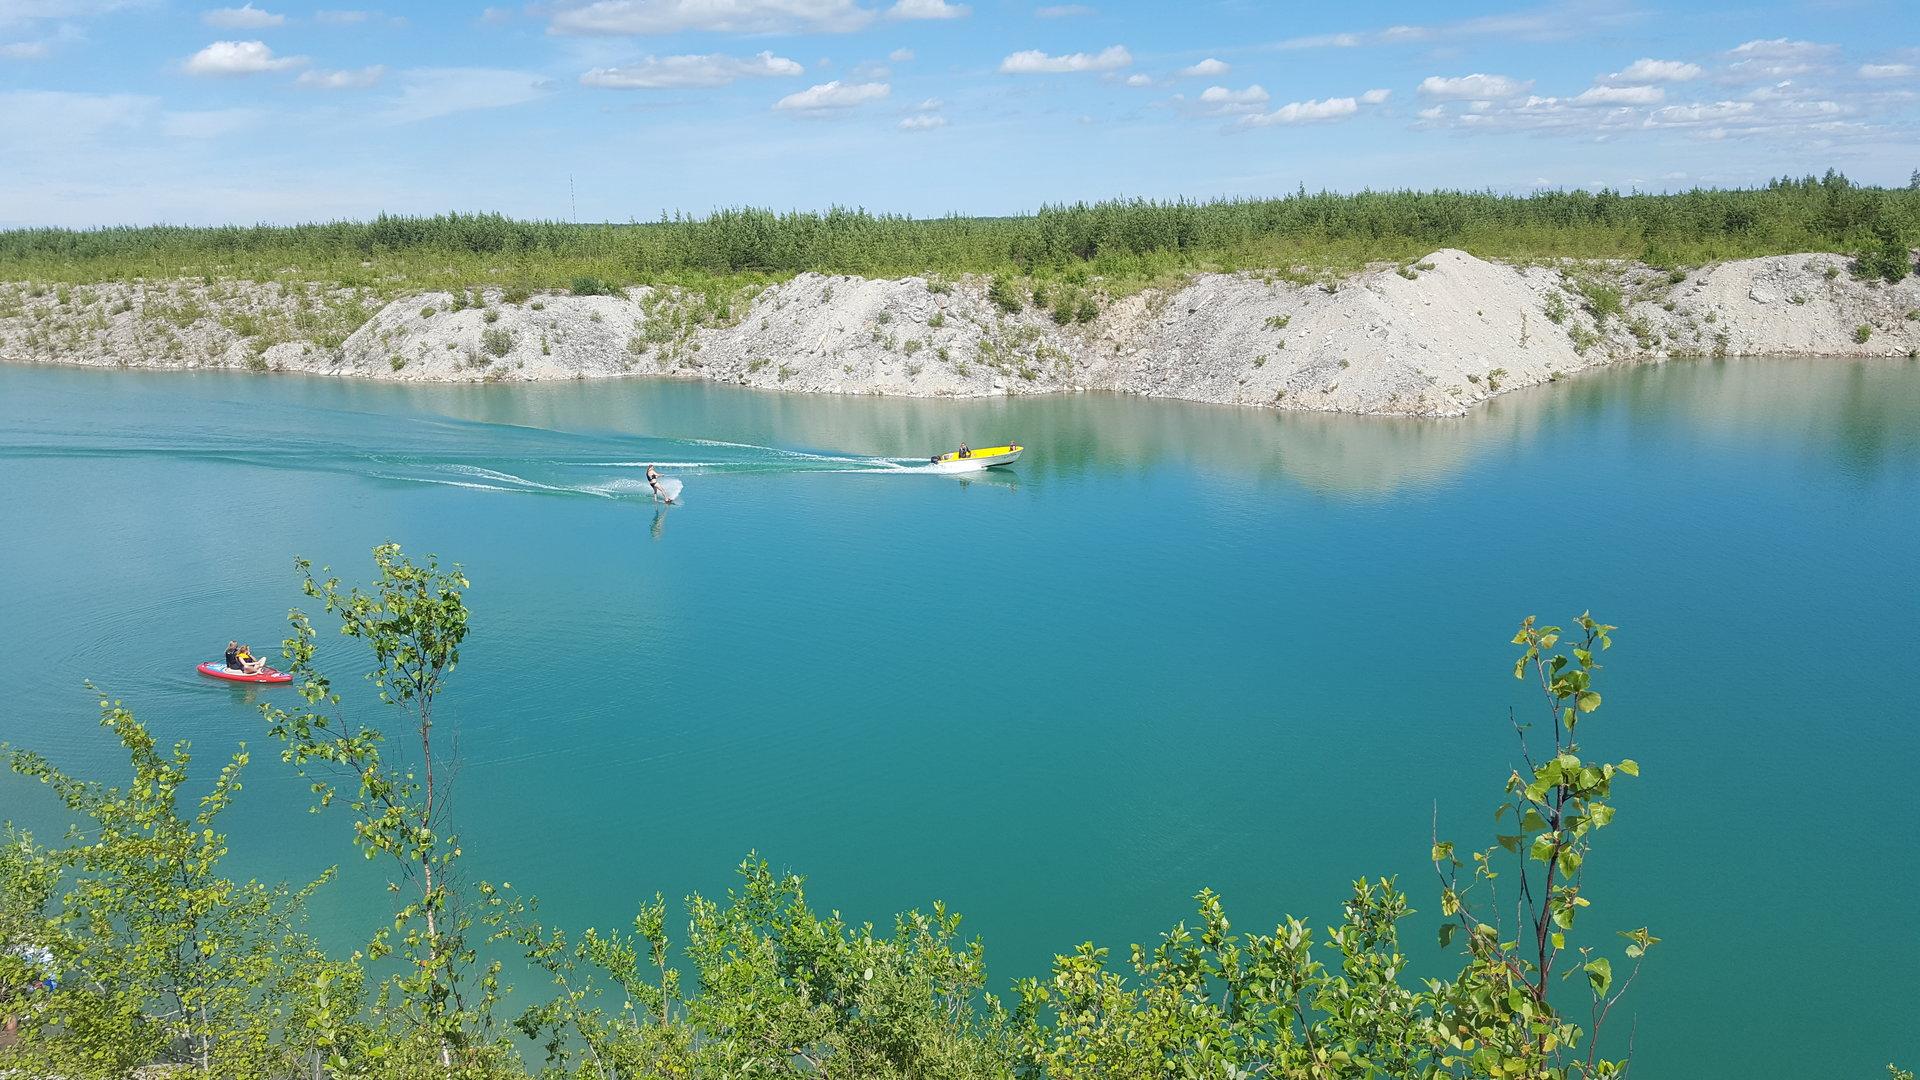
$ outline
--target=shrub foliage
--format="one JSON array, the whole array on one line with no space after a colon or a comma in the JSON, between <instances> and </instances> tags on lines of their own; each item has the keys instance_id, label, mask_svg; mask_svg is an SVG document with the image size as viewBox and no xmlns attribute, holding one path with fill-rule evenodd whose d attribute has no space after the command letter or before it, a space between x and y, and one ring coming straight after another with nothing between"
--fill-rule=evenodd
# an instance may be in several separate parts
<instances>
[{"instance_id":1,"label":"shrub foliage","mask_svg":"<svg viewBox=\"0 0 1920 1080\"><path fill-rule=\"evenodd\" d=\"M349 959L328 959L299 926L309 892L224 878L218 819L239 792L239 753L194 806L181 806L191 758L184 744L163 752L128 710L103 701L102 723L126 748L134 778L124 789L76 779L32 752L10 752L13 771L41 780L88 828L53 848L9 828L0 853L0 1013L18 1020L19 1040L0 1050L0 1075L122 1076L154 1063L204 1077L878 1078L882 1080L1070 1080L1624 1077L1626 1040L1606 1026L1657 939L1643 928L1613 936L1588 933L1597 835L1615 818L1614 785L1640 773L1634 761L1590 756L1583 746L1603 702L1596 684L1614 629L1582 614L1567 632L1526 619L1515 636L1515 676L1532 681L1539 712L1497 804L1493 842L1470 850L1433 838L1446 967L1417 976L1399 936L1411 901L1394 879L1357 881L1330 927L1289 916L1268 932L1237 932L1213 891L1198 893L1195 916L1118 959L1090 941L1058 957L1049 977L1016 982L1006 1003L990 989L982 944L961 936L961 918L938 903L875 928L815 910L802 880L749 855L726 897L689 896L677 918L660 895L641 903L630 929L568 931L542 924L536 899L472 876L448 810L455 771L438 703L467 634L466 577L384 545L374 551L379 578L364 591L298 563L303 591L372 652L371 678L401 743L347 711L318 667L313 619L295 611L287 649L299 703L262 710L287 764L309 778L319 812L346 817L358 847L396 873L392 912ZM524 987L510 998L506 979L517 970Z\"/></svg>"},{"instance_id":2,"label":"shrub foliage","mask_svg":"<svg viewBox=\"0 0 1920 1080\"><path fill-rule=\"evenodd\" d=\"M1702 189L1670 194L1550 191L1522 196L1463 191L1297 192L1283 197L1205 202L1133 200L1048 205L1026 216L917 218L842 208L819 212L726 209L701 217L674 214L651 223L591 224L515 220L496 214L395 217L289 226L49 228L0 231L0 265L8 276L87 281L202 274L256 278L307 277L382 288L457 287L498 280L516 295L537 287L599 293L622 283L668 283L693 275L791 275L808 271L876 276L1012 272L1029 275L1136 280L1196 268L1235 269L1357 265L1370 260L1407 261L1446 245L1494 257L1638 258L1659 265L1802 251L1870 252L1874 273L1899 274L1892 262L1920 221L1920 190L1864 188L1831 170L1823 177L1782 178L1757 189Z\"/></svg>"}]
</instances>

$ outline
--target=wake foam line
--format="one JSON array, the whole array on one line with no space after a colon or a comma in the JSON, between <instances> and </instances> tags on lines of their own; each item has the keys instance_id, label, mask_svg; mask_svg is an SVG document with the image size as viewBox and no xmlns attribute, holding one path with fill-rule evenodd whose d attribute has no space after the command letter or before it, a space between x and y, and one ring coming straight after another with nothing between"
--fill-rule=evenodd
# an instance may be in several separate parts
<instances>
[{"instance_id":1,"label":"wake foam line","mask_svg":"<svg viewBox=\"0 0 1920 1080\"><path fill-rule=\"evenodd\" d=\"M570 493L582 490L577 488L544 484L511 474L476 466L452 464L448 464L440 467L449 471L476 476L505 484L515 485L531 490L538 490L559 493Z\"/></svg>"},{"instance_id":2,"label":"wake foam line","mask_svg":"<svg viewBox=\"0 0 1920 1080\"><path fill-rule=\"evenodd\" d=\"M376 473L371 475L376 478L398 482L428 484L457 487L465 489L510 494L519 493L522 489L459 481L413 476L400 476L388 474Z\"/></svg>"},{"instance_id":3,"label":"wake foam line","mask_svg":"<svg viewBox=\"0 0 1920 1080\"><path fill-rule=\"evenodd\" d=\"M850 463L859 464L888 460L881 458L844 456L753 444L717 440L695 439L686 440L691 444L762 451L786 457L837 463Z\"/></svg>"}]
</instances>

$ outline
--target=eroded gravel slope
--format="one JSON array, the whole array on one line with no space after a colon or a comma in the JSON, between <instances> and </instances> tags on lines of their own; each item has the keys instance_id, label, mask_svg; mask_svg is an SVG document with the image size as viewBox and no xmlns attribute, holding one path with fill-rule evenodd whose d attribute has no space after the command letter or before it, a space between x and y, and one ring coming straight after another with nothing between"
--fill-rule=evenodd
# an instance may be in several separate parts
<instances>
[{"instance_id":1,"label":"eroded gravel slope","mask_svg":"<svg viewBox=\"0 0 1920 1080\"><path fill-rule=\"evenodd\" d=\"M925 396L975 396L1094 389L1261 407L1425 416L1458 415L1485 397L1604 364L1691 355L1910 355L1920 348L1920 278L1893 285L1854 279L1843 256L1811 254L1729 262L1681 275L1629 263L1514 267L1443 249L1413 265L1378 267L1343 280L1271 273L1197 274L1182 287L1098 301L1092 318L1058 323L1042 308L1002 311L988 300L988 280L869 279L808 274L757 292L722 297L638 287L618 296L538 295L510 302L497 290L417 294L384 304L361 291L239 282L186 281L51 287L0 283L0 359L116 366L279 370L409 381L544 380L642 375L696 377L787 391Z\"/></svg>"}]
</instances>

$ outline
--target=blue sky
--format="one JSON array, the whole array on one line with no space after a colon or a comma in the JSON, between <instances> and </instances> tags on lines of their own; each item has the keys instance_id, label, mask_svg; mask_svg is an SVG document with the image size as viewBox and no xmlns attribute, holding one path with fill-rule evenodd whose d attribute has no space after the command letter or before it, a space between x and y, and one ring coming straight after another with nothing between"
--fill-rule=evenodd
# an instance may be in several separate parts
<instances>
[{"instance_id":1,"label":"blue sky","mask_svg":"<svg viewBox=\"0 0 1920 1080\"><path fill-rule=\"evenodd\" d=\"M1835 165L1860 180L1902 184L1920 164L1920 12L1913 0L1717 3L1688 0L1573 0L1534 6L1472 3L1042 2L998 0L556 0L510 5L263 0L229 6L161 0L0 0L0 225L296 221L452 210L496 210L519 216L619 221L736 205L818 209L837 204L916 214L1023 212L1043 202L1121 196L1212 198L1314 189L1598 187L1654 189L1743 184Z\"/></svg>"}]
</instances>

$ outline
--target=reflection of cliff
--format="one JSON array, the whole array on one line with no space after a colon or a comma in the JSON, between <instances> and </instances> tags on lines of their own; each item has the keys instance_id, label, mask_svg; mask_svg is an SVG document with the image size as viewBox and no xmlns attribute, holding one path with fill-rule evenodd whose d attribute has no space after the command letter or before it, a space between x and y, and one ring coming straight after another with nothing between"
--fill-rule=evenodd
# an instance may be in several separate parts
<instances>
[{"instance_id":1,"label":"reflection of cliff","mask_svg":"<svg viewBox=\"0 0 1920 1080\"><path fill-rule=\"evenodd\" d=\"M1618 372L1614 377L1576 380L1577 395L1598 397L1633 419L1651 422L1665 415L1681 414L1691 429L1725 440L1748 440L1801 456L1833 458L1865 472L1879 469L1891 455L1911 460L1920 448L1920 362L1904 359L1742 359L1673 362Z\"/></svg>"},{"instance_id":2,"label":"reflection of cliff","mask_svg":"<svg viewBox=\"0 0 1920 1080\"><path fill-rule=\"evenodd\" d=\"M466 387L357 387L390 405L398 393L421 411L559 429L700 438L716 431L767 445L913 458L953 445L1014 439L1033 448L1014 470L1022 480L1038 483L1094 472L1148 472L1187 463L1221 476L1297 484L1332 494L1376 495L1441 485L1462 474L1476 459L1503 446L1530 443L1582 415L1613 410L1625 425L1683 426L1722 439L1763 439L1778 449L1784 439L1796 454L1834 456L1870 469L1896 449L1911 458L1920 448L1920 362L1897 359L1741 359L1682 361L1610 368L1496 398L1462 419L1429 420L1254 410L1098 393L971 400L953 400L777 394L692 382Z\"/></svg>"}]
</instances>

